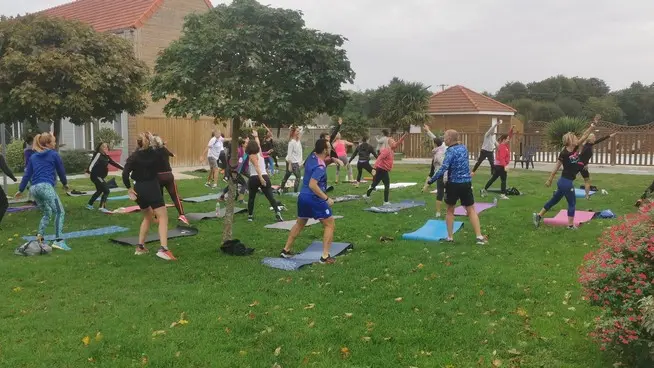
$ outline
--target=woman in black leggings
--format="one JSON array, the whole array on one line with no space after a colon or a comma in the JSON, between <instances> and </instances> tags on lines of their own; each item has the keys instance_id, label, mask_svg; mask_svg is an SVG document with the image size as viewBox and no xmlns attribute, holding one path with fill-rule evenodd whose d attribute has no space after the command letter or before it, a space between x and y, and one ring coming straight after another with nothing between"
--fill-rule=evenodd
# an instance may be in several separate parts
<instances>
[{"instance_id":1,"label":"woman in black leggings","mask_svg":"<svg viewBox=\"0 0 654 368\"><path fill-rule=\"evenodd\" d=\"M228 166L234 175L229 175L230 178L236 177L235 178L239 196L238 200L242 203L244 203L243 199L248 186L246 178L244 175L248 168L247 161L245 157L245 148L250 138L239 138L238 143L239 145L238 150L238 163L236 168L231 167L229 163L231 159L231 144L227 141L225 145L225 150L227 153L227 158ZM224 201L229 191L229 186L226 186L223 190L219 198L219 201Z\"/></svg>"},{"instance_id":2,"label":"woman in black leggings","mask_svg":"<svg viewBox=\"0 0 654 368\"><path fill-rule=\"evenodd\" d=\"M120 170L124 167L114 161L107 155L108 149L108 145L105 143L101 143L97 146L87 171L90 175L91 180L95 186L96 192L91 197L87 205L87 209L92 210L94 209L94 203L100 196L100 211L106 213L112 213L106 207L107 198L110 194L110 189L105 180L108 175L108 165L110 164Z\"/></svg>"},{"instance_id":3,"label":"woman in black leggings","mask_svg":"<svg viewBox=\"0 0 654 368\"><path fill-rule=\"evenodd\" d=\"M9 202L6 194L0 185L0 224L4 216L9 207ZM0 169L6 176L10 178L15 182L17 182L16 178L8 166L3 155L0 154Z\"/></svg>"},{"instance_id":4,"label":"woman in black leggings","mask_svg":"<svg viewBox=\"0 0 654 368\"><path fill-rule=\"evenodd\" d=\"M283 222L283 220L278 204L273 195L272 185L269 176L266 171L266 164L262 154L260 144L256 130L252 132L254 139L249 141L246 147L246 151L249 161L249 174L248 187L249 191L248 206L248 221L253 221L253 214L255 201L258 190L260 189L266 197L273 208L278 222Z\"/></svg>"},{"instance_id":5,"label":"woman in black leggings","mask_svg":"<svg viewBox=\"0 0 654 368\"><path fill-rule=\"evenodd\" d=\"M376 158L378 157L376 152L374 148L368 143L368 137L364 135L361 139L361 143L357 146L350 159L349 162L352 162L358 154L359 159L357 163L357 177L355 187L359 187L361 180L362 174L364 169L372 175L374 170L370 163L370 154Z\"/></svg>"}]
</instances>

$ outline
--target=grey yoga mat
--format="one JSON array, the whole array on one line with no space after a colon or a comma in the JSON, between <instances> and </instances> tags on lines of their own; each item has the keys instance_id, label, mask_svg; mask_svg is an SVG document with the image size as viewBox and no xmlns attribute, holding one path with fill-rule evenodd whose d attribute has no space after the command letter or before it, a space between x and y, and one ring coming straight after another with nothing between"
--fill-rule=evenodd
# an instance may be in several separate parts
<instances>
[{"instance_id":1,"label":"grey yoga mat","mask_svg":"<svg viewBox=\"0 0 654 368\"><path fill-rule=\"evenodd\" d=\"M291 258L287 259L281 257L277 258L270 257L262 259L262 264L273 268L290 271L297 270L304 266L319 262L320 258L322 255L322 247L323 243L320 241L315 241L301 253L297 254ZM354 246L350 243L335 243L337 242L331 244L330 254L333 258L344 254L347 250L351 250Z\"/></svg>"},{"instance_id":2,"label":"grey yoga mat","mask_svg":"<svg viewBox=\"0 0 654 368\"><path fill-rule=\"evenodd\" d=\"M394 213L402 210L416 207L425 206L426 202L422 201L404 200L398 203L392 203L388 205L385 205L377 207L371 207L363 210L376 213Z\"/></svg>"},{"instance_id":3,"label":"grey yoga mat","mask_svg":"<svg viewBox=\"0 0 654 368\"><path fill-rule=\"evenodd\" d=\"M361 195L344 195L342 196L341 196L333 198L334 203L338 203L350 201L358 200L364 197Z\"/></svg>"},{"instance_id":4,"label":"grey yoga mat","mask_svg":"<svg viewBox=\"0 0 654 368\"><path fill-rule=\"evenodd\" d=\"M90 196L94 194L96 190L90 190L88 191L81 191L73 193L72 191L71 191L65 193L69 196L75 197L84 196ZM125 188L120 187L118 188L114 188L110 189L110 192L113 193L127 191L127 189Z\"/></svg>"},{"instance_id":5,"label":"grey yoga mat","mask_svg":"<svg viewBox=\"0 0 654 368\"><path fill-rule=\"evenodd\" d=\"M290 221L279 222L274 224L266 225L265 224L265 228L272 229L285 230L290 231L295 224L296 224L296 220L288 220ZM309 219L306 225L304 226L311 226L320 223L320 221L313 219ZM334 219L339 219L344 217L342 216L334 216L333 215Z\"/></svg>"},{"instance_id":6,"label":"grey yoga mat","mask_svg":"<svg viewBox=\"0 0 654 368\"><path fill-rule=\"evenodd\" d=\"M182 199L183 202L198 203L200 203L213 200L217 200L220 196L220 194L211 194L207 195L198 197L186 198Z\"/></svg>"},{"instance_id":7,"label":"grey yoga mat","mask_svg":"<svg viewBox=\"0 0 654 368\"><path fill-rule=\"evenodd\" d=\"M181 237L185 237L194 236L198 234L198 229L189 227L181 226L175 228L168 231L168 239L176 238ZM122 245L127 245L134 246L138 245L138 235L129 237L113 238L109 240ZM160 239L155 230L155 233L151 233L146 239L145 243L149 243L157 241Z\"/></svg>"},{"instance_id":8,"label":"grey yoga mat","mask_svg":"<svg viewBox=\"0 0 654 368\"><path fill-rule=\"evenodd\" d=\"M226 212L226 208L221 207L218 215L213 211L205 213L190 213L186 215L187 218L194 221L205 220L203 219L223 218ZM234 210L234 214L248 211L246 210L248 209L235 207Z\"/></svg>"}]
</instances>

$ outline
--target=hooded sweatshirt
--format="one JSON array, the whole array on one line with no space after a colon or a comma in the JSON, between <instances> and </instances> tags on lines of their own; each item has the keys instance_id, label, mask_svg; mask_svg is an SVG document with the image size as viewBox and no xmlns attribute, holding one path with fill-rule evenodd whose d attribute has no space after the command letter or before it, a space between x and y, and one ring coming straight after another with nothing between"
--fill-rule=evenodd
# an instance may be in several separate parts
<instances>
[{"instance_id":1,"label":"hooded sweatshirt","mask_svg":"<svg viewBox=\"0 0 654 368\"><path fill-rule=\"evenodd\" d=\"M496 146L496 139L494 130L497 126L498 124L497 122L493 124L492 124L488 131L485 133L484 138L482 145L482 150L489 151L491 152L495 150Z\"/></svg>"},{"instance_id":2,"label":"hooded sweatshirt","mask_svg":"<svg viewBox=\"0 0 654 368\"><path fill-rule=\"evenodd\" d=\"M158 170L163 164L163 156L153 148L149 148L144 150L140 149L136 151L127 159L122 175L123 182L126 188L131 188L130 175L131 173L131 179L137 182L144 182L157 180L158 176Z\"/></svg>"},{"instance_id":3,"label":"hooded sweatshirt","mask_svg":"<svg viewBox=\"0 0 654 368\"><path fill-rule=\"evenodd\" d=\"M56 176L57 174L63 185L67 185L67 180L65 171L61 157L55 150L47 149L41 152L34 152L31 156L27 164L24 175L19 186L19 192L23 192L29 183L33 186L43 183L47 183L54 186L56 182Z\"/></svg>"}]
</instances>

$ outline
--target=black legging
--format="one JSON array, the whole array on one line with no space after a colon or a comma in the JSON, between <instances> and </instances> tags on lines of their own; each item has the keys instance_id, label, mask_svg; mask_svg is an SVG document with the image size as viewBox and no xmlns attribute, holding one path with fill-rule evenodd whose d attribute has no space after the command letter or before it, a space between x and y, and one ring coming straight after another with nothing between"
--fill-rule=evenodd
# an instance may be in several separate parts
<instances>
[{"instance_id":1,"label":"black legging","mask_svg":"<svg viewBox=\"0 0 654 368\"><path fill-rule=\"evenodd\" d=\"M267 185L263 186L262 185L257 174L250 177L248 183L249 194L248 203L248 212L251 217L253 215L255 200L259 187L263 193L276 213L279 213L279 209L273 195L272 185L268 175L262 175Z\"/></svg>"},{"instance_id":2,"label":"black legging","mask_svg":"<svg viewBox=\"0 0 654 368\"><path fill-rule=\"evenodd\" d=\"M486 190L495 182L497 178L501 178L501 188L500 193L502 194L506 194L506 189L507 173L504 166L499 165L495 165L494 172L492 176L485 186L484 190Z\"/></svg>"},{"instance_id":3,"label":"black legging","mask_svg":"<svg viewBox=\"0 0 654 368\"><path fill-rule=\"evenodd\" d=\"M103 208L106 206L107 199L110 194L110 189L106 183L105 179L97 176L91 175L90 179L93 183L95 185L96 191L91 197L88 203L92 207L94 203L100 196L101 198L100 203L100 207Z\"/></svg>"},{"instance_id":4,"label":"black legging","mask_svg":"<svg viewBox=\"0 0 654 368\"><path fill-rule=\"evenodd\" d=\"M158 176L159 183L162 196L163 196L163 189L165 188L169 194L180 216L184 215L184 209L179 195L174 176L172 172L165 172L163 173L159 173Z\"/></svg>"},{"instance_id":5,"label":"black legging","mask_svg":"<svg viewBox=\"0 0 654 368\"><path fill-rule=\"evenodd\" d=\"M475 172L481 164L486 159L488 159L490 166L491 170L491 174L493 174L494 168L494 156L493 151L487 151L482 149L476 163L475 164L472 171Z\"/></svg>"},{"instance_id":6,"label":"black legging","mask_svg":"<svg viewBox=\"0 0 654 368\"><path fill-rule=\"evenodd\" d=\"M357 182L360 182L362 177L363 169L367 170L371 175L373 169L369 161L358 161L357 166Z\"/></svg>"},{"instance_id":7,"label":"black legging","mask_svg":"<svg viewBox=\"0 0 654 368\"><path fill-rule=\"evenodd\" d=\"M301 178L301 174L300 167L299 163L291 163L289 166L287 162L287 164L286 171L283 179L281 183L281 190L285 189L285 186L287 181L290 177L292 174L296 177L294 185L294 192L298 192L300 182Z\"/></svg>"},{"instance_id":8,"label":"black legging","mask_svg":"<svg viewBox=\"0 0 654 368\"><path fill-rule=\"evenodd\" d=\"M367 192L367 196L370 196L375 189L379 182L383 182L384 186L384 202L389 202L390 180L389 172L385 170L377 168L372 184Z\"/></svg>"},{"instance_id":9,"label":"black legging","mask_svg":"<svg viewBox=\"0 0 654 368\"><path fill-rule=\"evenodd\" d=\"M236 173L236 181L237 189L240 184L240 188L238 190L239 194L243 195L247 189L248 185L248 183L247 183L244 175L240 173ZM222 197L223 197L227 194L229 190L229 186L226 186L222 191Z\"/></svg>"},{"instance_id":10,"label":"black legging","mask_svg":"<svg viewBox=\"0 0 654 368\"><path fill-rule=\"evenodd\" d=\"M9 202L7 197L2 187L0 185L0 222L1 224L3 218L9 207Z\"/></svg>"}]
</instances>

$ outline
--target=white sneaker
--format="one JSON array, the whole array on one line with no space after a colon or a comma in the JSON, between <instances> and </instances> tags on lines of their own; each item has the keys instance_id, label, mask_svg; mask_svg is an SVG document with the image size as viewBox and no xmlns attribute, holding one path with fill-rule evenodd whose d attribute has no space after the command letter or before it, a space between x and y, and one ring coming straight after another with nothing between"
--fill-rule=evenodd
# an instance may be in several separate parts
<instances>
[{"instance_id":1,"label":"white sneaker","mask_svg":"<svg viewBox=\"0 0 654 368\"><path fill-rule=\"evenodd\" d=\"M441 217L441 213L440 212L436 212L436 216L434 217L439 218Z\"/></svg>"},{"instance_id":2,"label":"white sneaker","mask_svg":"<svg viewBox=\"0 0 654 368\"><path fill-rule=\"evenodd\" d=\"M383 206L387 206L391 205L391 202L385 202L384 201Z\"/></svg>"},{"instance_id":3,"label":"white sneaker","mask_svg":"<svg viewBox=\"0 0 654 368\"><path fill-rule=\"evenodd\" d=\"M503 194L502 194L498 197L503 200L508 200L509 198L509 197Z\"/></svg>"}]
</instances>

